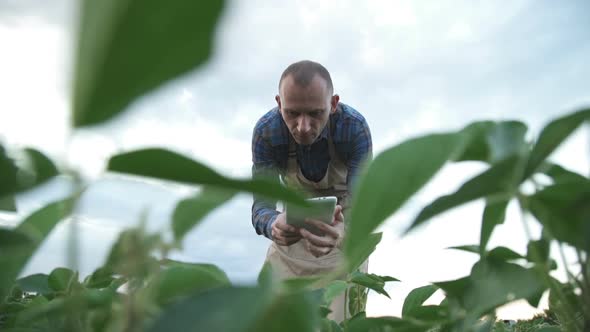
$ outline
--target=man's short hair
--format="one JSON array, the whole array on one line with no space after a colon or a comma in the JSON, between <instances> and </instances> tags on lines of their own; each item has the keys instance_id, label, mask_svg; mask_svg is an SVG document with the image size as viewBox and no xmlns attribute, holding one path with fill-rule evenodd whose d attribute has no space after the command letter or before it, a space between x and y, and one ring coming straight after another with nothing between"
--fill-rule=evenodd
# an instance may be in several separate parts
<instances>
[{"instance_id":1,"label":"man's short hair","mask_svg":"<svg viewBox=\"0 0 590 332\"><path fill-rule=\"evenodd\" d=\"M287 67L282 74L279 83L279 92L282 82L286 77L291 76L296 84L304 87L309 85L312 80L316 74L318 75L326 81L328 89L333 94L333 85L330 74L326 68L319 63L308 60L304 60L292 64Z\"/></svg>"}]
</instances>

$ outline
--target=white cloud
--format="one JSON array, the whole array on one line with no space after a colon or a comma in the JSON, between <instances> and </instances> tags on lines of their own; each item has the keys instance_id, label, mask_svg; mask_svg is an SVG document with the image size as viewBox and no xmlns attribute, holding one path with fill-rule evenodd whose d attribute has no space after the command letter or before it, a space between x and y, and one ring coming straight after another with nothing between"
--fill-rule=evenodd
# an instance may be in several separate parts
<instances>
[{"instance_id":1,"label":"white cloud","mask_svg":"<svg viewBox=\"0 0 590 332\"><path fill-rule=\"evenodd\" d=\"M25 18L14 26L0 24L0 44L4 45L0 59L0 72L3 76L0 80L0 91L3 91L0 109L0 132L8 144L35 146L54 154L63 153L68 133L67 126L68 113L69 109L65 89L68 72L63 65L67 58L67 35L59 27L29 18Z\"/></svg>"},{"instance_id":2,"label":"white cloud","mask_svg":"<svg viewBox=\"0 0 590 332\"><path fill-rule=\"evenodd\" d=\"M455 41L462 42L471 40L474 34L470 25L464 22L457 22L452 25L448 34L448 39L451 41Z\"/></svg>"},{"instance_id":3,"label":"white cloud","mask_svg":"<svg viewBox=\"0 0 590 332\"><path fill-rule=\"evenodd\" d=\"M43 0L3 0L0 4L0 20L12 23L22 21L23 17L54 24L62 24L65 22L70 23L72 18L73 8L71 0L53 0L49 1Z\"/></svg>"}]
</instances>

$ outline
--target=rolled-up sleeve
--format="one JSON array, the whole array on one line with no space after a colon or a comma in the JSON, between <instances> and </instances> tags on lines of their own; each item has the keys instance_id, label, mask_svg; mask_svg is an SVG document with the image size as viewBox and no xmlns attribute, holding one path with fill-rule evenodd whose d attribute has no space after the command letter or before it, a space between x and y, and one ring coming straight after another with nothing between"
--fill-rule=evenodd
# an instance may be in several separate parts
<instances>
[{"instance_id":1,"label":"rolled-up sleeve","mask_svg":"<svg viewBox=\"0 0 590 332\"><path fill-rule=\"evenodd\" d=\"M370 130L367 122L363 119L362 121L358 122L354 128L354 138L352 142L350 157L347 161L348 174L347 177L347 184L349 192L353 192L353 188L354 188L358 179L360 169L364 164L372 159L372 140Z\"/></svg>"},{"instance_id":2,"label":"rolled-up sleeve","mask_svg":"<svg viewBox=\"0 0 590 332\"><path fill-rule=\"evenodd\" d=\"M279 183L279 174L276 161L274 160L271 146L267 140L262 136L260 131L257 126L254 130L252 141L252 159L253 163L252 170L252 179L258 179L262 178ZM257 234L262 235L272 240L272 224L279 213L276 209L277 201L264 197L255 194L252 209L252 224Z\"/></svg>"}]
</instances>

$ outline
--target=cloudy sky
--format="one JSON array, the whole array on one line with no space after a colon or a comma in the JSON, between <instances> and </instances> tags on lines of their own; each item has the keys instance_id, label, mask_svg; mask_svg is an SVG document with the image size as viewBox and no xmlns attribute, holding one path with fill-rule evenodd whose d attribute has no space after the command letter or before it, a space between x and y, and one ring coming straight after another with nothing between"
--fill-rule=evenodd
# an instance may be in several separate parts
<instances>
[{"instance_id":1,"label":"cloudy sky","mask_svg":"<svg viewBox=\"0 0 590 332\"><path fill-rule=\"evenodd\" d=\"M113 153L146 146L162 146L187 154L230 176L248 176L251 164L250 142L253 125L274 103L279 75L288 64L304 58L321 62L330 70L340 99L363 113L371 127L375 153L416 135L460 128L476 119L520 119L529 124L531 138L549 119L590 103L588 86L590 49L590 4L586 1L436 1L292 1L279 6L268 0L230 1L218 26L213 57L206 65L170 83L133 104L125 114L100 127L74 131L68 128L76 4L75 0L0 0L0 141L10 147L34 146L73 168L98 181L83 200L82 225L97 241L83 241L89 256L101 257L119 229L134 222L144 205L149 205L154 227L163 226L175 200L187 191L112 177L100 178L106 158ZM368 309L370 314L400 314L401 300L409 290L427 283L466 276L476 257L450 251L444 247L477 243L482 202L470 204L442 215L418 231L400 239L400 232L420 208L436 197L454 190L465 178L482 170L479 164L449 165L421 192L383 226L384 239L371 260L370 272L395 276L404 282L387 286L393 300L371 295ZM189 235L180 258L212 261L222 266L235 281L253 280L269 242L255 235L250 224L250 197L240 196ZM590 172L589 130L578 132L554 155L554 159L583 174ZM491 245L506 245L524 254L523 228L515 206L510 206L508 220L493 234ZM67 229L64 224L45 245L43 253L59 262ZM64 189L58 185L24 197L18 202L24 212ZM29 267L29 272L51 268L47 258L36 257ZM514 315L516 308L504 315Z\"/></svg>"}]
</instances>

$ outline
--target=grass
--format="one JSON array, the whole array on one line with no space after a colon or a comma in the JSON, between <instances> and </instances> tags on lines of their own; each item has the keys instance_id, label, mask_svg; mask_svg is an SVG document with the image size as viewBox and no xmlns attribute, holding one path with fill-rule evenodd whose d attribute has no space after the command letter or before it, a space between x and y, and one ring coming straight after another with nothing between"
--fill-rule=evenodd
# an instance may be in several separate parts
<instances>
[{"instance_id":1,"label":"grass","mask_svg":"<svg viewBox=\"0 0 590 332\"><path fill-rule=\"evenodd\" d=\"M527 320L509 321L497 321L492 331L497 332L531 332L536 331L542 328L549 327L559 327L560 325L555 315L549 310L545 310L545 312L536 315L532 318Z\"/></svg>"}]
</instances>

